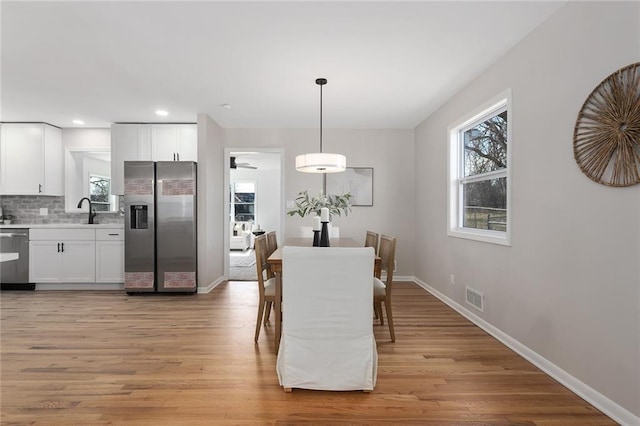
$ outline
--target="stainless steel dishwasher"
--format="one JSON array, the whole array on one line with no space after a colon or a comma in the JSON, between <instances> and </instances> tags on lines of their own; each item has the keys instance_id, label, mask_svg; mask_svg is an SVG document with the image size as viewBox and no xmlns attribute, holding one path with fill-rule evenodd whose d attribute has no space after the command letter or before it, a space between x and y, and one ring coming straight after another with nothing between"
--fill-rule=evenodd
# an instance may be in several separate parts
<instances>
[{"instance_id":1,"label":"stainless steel dishwasher","mask_svg":"<svg viewBox=\"0 0 640 426\"><path fill-rule=\"evenodd\" d=\"M29 229L23 228L5 228L0 230L0 252L3 258L0 267L0 286L2 290L16 290L18 289L31 290L35 289L35 284L29 283Z\"/></svg>"}]
</instances>

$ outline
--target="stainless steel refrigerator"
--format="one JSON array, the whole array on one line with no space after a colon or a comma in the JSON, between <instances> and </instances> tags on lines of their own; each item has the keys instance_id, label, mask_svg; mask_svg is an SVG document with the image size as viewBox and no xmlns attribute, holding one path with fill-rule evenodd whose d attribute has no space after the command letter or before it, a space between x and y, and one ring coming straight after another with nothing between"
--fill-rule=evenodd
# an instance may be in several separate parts
<instances>
[{"instance_id":1,"label":"stainless steel refrigerator","mask_svg":"<svg viewBox=\"0 0 640 426\"><path fill-rule=\"evenodd\" d=\"M143 161L125 161L124 166L125 238L125 289L129 294L141 292L196 292L197 287L196 176L196 162L165 161L161 162Z\"/></svg>"}]
</instances>

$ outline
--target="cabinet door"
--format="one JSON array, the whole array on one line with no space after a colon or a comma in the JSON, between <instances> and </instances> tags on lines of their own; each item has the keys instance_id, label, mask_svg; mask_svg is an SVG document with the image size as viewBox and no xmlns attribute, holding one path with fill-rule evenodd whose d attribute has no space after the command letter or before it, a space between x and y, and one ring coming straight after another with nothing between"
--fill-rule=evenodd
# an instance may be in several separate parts
<instances>
[{"instance_id":1,"label":"cabinet door","mask_svg":"<svg viewBox=\"0 0 640 426\"><path fill-rule=\"evenodd\" d=\"M124 241L96 241L96 282L107 282L111 283L115 282L119 283L124 282Z\"/></svg>"},{"instance_id":2,"label":"cabinet door","mask_svg":"<svg viewBox=\"0 0 640 426\"><path fill-rule=\"evenodd\" d=\"M3 124L0 137L1 153L1 164L0 177L2 194L38 195L44 192L44 124Z\"/></svg>"},{"instance_id":3,"label":"cabinet door","mask_svg":"<svg viewBox=\"0 0 640 426\"><path fill-rule=\"evenodd\" d=\"M178 132L178 145L179 161L197 161L197 125L188 124L184 125L179 125Z\"/></svg>"},{"instance_id":4,"label":"cabinet door","mask_svg":"<svg viewBox=\"0 0 640 426\"><path fill-rule=\"evenodd\" d=\"M64 179L63 172L64 168L63 161L63 154L61 134L61 129L48 125L44 125L44 195L56 196L60 196L64 195Z\"/></svg>"},{"instance_id":5,"label":"cabinet door","mask_svg":"<svg viewBox=\"0 0 640 426\"><path fill-rule=\"evenodd\" d=\"M178 142L178 127L175 125L168 125L161 124L157 125L152 125L151 130L152 154L152 161L177 161L176 155L178 152L177 148Z\"/></svg>"},{"instance_id":6,"label":"cabinet door","mask_svg":"<svg viewBox=\"0 0 640 426\"><path fill-rule=\"evenodd\" d=\"M62 274L62 253L59 251L60 243L53 241L31 241L29 245L30 247L29 254L30 282L36 283L37 282L43 283L48 282L60 282Z\"/></svg>"},{"instance_id":7,"label":"cabinet door","mask_svg":"<svg viewBox=\"0 0 640 426\"><path fill-rule=\"evenodd\" d=\"M64 241L62 261L62 273L61 282L95 282L95 241Z\"/></svg>"},{"instance_id":8,"label":"cabinet door","mask_svg":"<svg viewBox=\"0 0 640 426\"><path fill-rule=\"evenodd\" d=\"M150 160L149 132L147 126L140 124L113 124L111 127L111 190L113 194L120 195L124 195L124 161Z\"/></svg>"}]
</instances>

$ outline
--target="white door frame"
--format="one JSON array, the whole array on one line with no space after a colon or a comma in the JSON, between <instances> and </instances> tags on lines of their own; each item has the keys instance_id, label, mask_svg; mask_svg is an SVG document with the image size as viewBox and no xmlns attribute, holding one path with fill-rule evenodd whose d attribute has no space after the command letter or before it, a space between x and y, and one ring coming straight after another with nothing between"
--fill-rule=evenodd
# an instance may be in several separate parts
<instances>
[{"instance_id":1,"label":"white door frame","mask_svg":"<svg viewBox=\"0 0 640 426\"><path fill-rule=\"evenodd\" d=\"M224 212L223 218L224 222L223 226L225 238L224 239L224 274L225 280L228 280L230 267L229 259L230 247L230 241L228 237L230 234L230 223L229 218L230 212L229 208L230 168L230 160L232 152L272 153L279 154L280 158L280 200L281 200L279 212L280 221L280 239L284 234L284 216L285 212L284 189L284 148L280 147L225 147L224 152L224 158L225 164L223 200Z\"/></svg>"}]
</instances>

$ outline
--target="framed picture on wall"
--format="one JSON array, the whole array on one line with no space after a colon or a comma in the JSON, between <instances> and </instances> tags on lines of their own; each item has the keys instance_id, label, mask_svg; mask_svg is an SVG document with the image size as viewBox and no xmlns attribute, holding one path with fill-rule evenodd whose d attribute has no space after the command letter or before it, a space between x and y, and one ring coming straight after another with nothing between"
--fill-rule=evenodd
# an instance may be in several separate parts
<instances>
[{"instance_id":1,"label":"framed picture on wall","mask_svg":"<svg viewBox=\"0 0 640 426\"><path fill-rule=\"evenodd\" d=\"M327 194L332 195L340 195L348 192L352 194L351 203L352 206L373 206L373 168L365 167L347 167L345 172L337 173L330 173L326 175L326 182Z\"/></svg>"}]
</instances>

